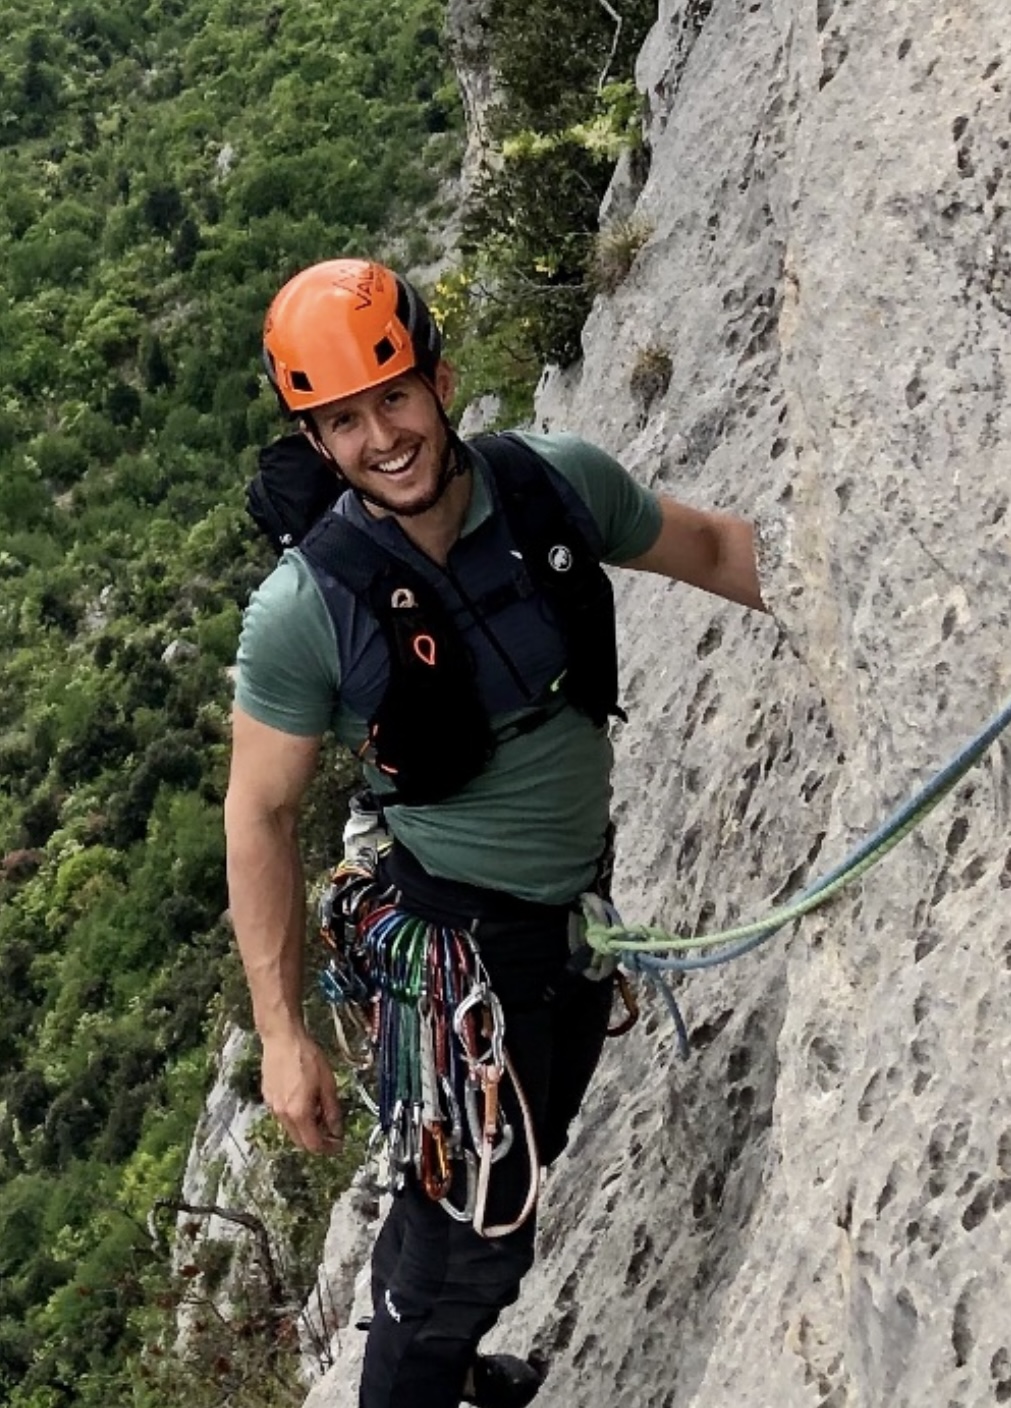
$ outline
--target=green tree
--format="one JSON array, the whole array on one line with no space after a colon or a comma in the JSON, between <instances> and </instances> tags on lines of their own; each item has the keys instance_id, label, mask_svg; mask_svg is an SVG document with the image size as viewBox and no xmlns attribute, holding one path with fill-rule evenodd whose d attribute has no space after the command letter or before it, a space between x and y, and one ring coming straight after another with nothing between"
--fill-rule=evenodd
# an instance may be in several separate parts
<instances>
[{"instance_id":1,"label":"green tree","mask_svg":"<svg viewBox=\"0 0 1011 1408\"><path fill-rule=\"evenodd\" d=\"M179 189L172 182L162 182L152 186L145 195L143 203L143 211L146 222L155 233L165 236L171 235L182 223L185 213L185 204Z\"/></svg>"}]
</instances>

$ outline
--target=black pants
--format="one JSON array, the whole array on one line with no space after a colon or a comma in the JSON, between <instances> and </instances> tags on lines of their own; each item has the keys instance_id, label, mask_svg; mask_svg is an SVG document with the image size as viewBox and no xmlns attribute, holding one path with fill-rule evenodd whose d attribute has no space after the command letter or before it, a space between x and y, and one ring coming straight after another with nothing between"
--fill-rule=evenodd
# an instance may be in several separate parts
<instances>
[{"instance_id":1,"label":"black pants","mask_svg":"<svg viewBox=\"0 0 1011 1408\"><path fill-rule=\"evenodd\" d=\"M497 1239L482 1238L430 1200L409 1177L377 1239L372 1262L373 1317L367 1344L359 1400L360 1408L457 1408L478 1341L494 1325L502 1309L517 1300L521 1279L533 1262L535 1225L533 1216L516 1232ZM530 1106L542 1165L550 1164L561 1152L600 1055L610 1012L612 983L591 981L568 970L567 907L536 904L469 886L433 879L398 846L383 865L383 879L398 885L403 906L429 920L468 928L478 918L474 936L506 1017L506 1046ZM493 1168L488 1209L488 1224L513 1221L522 1206L531 1173L518 1109L507 1085L502 1096L517 1138L509 1152Z\"/></svg>"}]
</instances>

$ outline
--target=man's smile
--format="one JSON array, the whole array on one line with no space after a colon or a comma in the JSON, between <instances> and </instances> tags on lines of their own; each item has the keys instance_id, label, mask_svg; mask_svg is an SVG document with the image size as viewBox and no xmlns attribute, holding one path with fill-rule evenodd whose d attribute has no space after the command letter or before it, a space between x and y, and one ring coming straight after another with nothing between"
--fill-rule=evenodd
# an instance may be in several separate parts
<instances>
[{"instance_id":1,"label":"man's smile","mask_svg":"<svg viewBox=\"0 0 1011 1408\"><path fill-rule=\"evenodd\" d=\"M397 457L385 460L372 465L371 469L385 475L393 475L401 473L412 466L421 448L417 446L412 449L404 452Z\"/></svg>"}]
</instances>

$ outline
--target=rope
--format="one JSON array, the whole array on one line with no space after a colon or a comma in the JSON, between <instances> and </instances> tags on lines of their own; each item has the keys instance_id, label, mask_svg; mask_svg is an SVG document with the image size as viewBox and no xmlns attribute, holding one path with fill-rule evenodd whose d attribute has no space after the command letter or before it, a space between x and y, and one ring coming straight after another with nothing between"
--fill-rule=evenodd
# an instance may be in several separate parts
<instances>
[{"instance_id":1,"label":"rope","mask_svg":"<svg viewBox=\"0 0 1011 1408\"><path fill-rule=\"evenodd\" d=\"M618 955L627 968L653 976L662 972L688 972L725 963L752 951L784 926L829 902L847 885L864 875L912 832L989 749L1011 722L1011 700L911 799L898 809L842 862L803 891L796 899L771 911L765 918L707 935L670 934L653 926L602 925L588 917L586 940L596 952ZM692 957L664 956L672 951L694 953Z\"/></svg>"}]
</instances>

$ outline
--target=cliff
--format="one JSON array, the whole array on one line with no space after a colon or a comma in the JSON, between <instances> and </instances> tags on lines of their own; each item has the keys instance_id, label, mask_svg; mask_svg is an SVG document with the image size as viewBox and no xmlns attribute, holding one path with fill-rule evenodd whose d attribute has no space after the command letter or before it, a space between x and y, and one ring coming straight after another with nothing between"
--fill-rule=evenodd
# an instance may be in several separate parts
<instances>
[{"instance_id":1,"label":"cliff","mask_svg":"<svg viewBox=\"0 0 1011 1408\"><path fill-rule=\"evenodd\" d=\"M665 4L640 60L651 167L634 212L652 231L622 286L593 307L578 368L544 378L537 423L580 432L617 454L642 480L693 503L736 509L760 522L767 619L660 580L618 574L627 722L617 734L618 897L627 920L709 930L758 913L828 868L956 750L1011 692L1008 477L1011 274L1007 121L1011 50L1003 4L863 0L679 0ZM845 1408L1011 1402L1011 1339L1003 1300L1011 1251L1011 1145L1009 741L1004 740L903 847L827 910L782 933L756 955L686 980L680 990L694 1049L681 1064L663 1007L647 998L645 1020L609 1051L570 1150L547 1182L538 1266L494 1342L552 1359L542 1403L601 1408ZM352 1405L360 1334L340 1334L336 1369L309 1396L311 1408Z\"/></svg>"}]
</instances>

